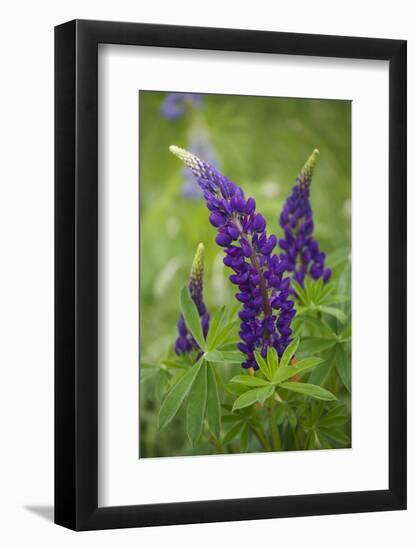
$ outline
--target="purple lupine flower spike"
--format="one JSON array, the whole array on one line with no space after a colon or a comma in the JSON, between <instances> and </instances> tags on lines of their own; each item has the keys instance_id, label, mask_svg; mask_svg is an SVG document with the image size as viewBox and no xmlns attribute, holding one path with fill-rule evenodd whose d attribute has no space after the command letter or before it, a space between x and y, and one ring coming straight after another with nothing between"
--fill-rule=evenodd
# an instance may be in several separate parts
<instances>
[{"instance_id":1,"label":"purple lupine flower spike","mask_svg":"<svg viewBox=\"0 0 417 550\"><path fill-rule=\"evenodd\" d=\"M218 162L217 155L212 144L206 128L201 124L196 124L191 130L188 137L188 146L198 157L206 159L210 165L217 166ZM183 178L182 194L185 198L198 200L203 197L203 193L194 176L190 168L185 165L182 170Z\"/></svg>"},{"instance_id":2,"label":"purple lupine flower spike","mask_svg":"<svg viewBox=\"0 0 417 550\"><path fill-rule=\"evenodd\" d=\"M331 269L325 267L325 254L321 252L318 243L313 236L314 225L313 216L310 200L310 188L313 172L320 152L316 148L305 164L298 177L290 195L287 199L280 215L279 222L284 232L284 236L278 243L283 252L279 256L286 264L286 271L291 272L294 279L302 285L307 274L316 280L322 277L324 282L328 281L331 275Z\"/></svg>"},{"instance_id":3,"label":"purple lupine flower spike","mask_svg":"<svg viewBox=\"0 0 417 550\"><path fill-rule=\"evenodd\" d=\"M224 264L235 272L230 277L231 282L239 287L235 297L243 305L239 314L241 322L239 335L242 341L237 346L248 357L241 367L258 369L254 356L255 349L266 357L268 347L274 347L280 356L291 340L291 321L295 314L294 303L290 298L290 279L283 276L285 265L273 251L277 242L275 235L267 236L265 220L262 215L256 212L256 204L253 198L246 199L242 189L220 173L217 169L186 150L171 145L170 151L180 158L192 171L203 193L207 206L210 211L209 221L217 230L216 243L225 249Z\"/></svg>"},{"instance_id":4,"label":"purple lupine flower spike","mask_svg":"<svg viewBox=\"0 0 417 550\"><path fill-rule=\"evenodd\" d=\"M203 284L204 262L204 245L200 243L195 254L192 265L188 285L190 294L196 306L200 316L204 336L207 336L210 318L203 299ZM193 350L200 350L199 346L190 333L185 323L183 316L181 315L178 322L178 329L179 335L175 343L175 353L179 355L190 352Z\"/></svg>"},{"instance_id":5,"label":"purple lupine flower spike","mask_svg":"<svg viewBox=\"0 0 417 550\"><path fill-rule=\"evenodd\" d=\"M170 120L175 120L182 117L186 111L187 103L198 109L202 108L202 97L200 94L192 93L186 93L172 92L167 94L161 106L160 111L164 117Z\"/></svg>"}]
</instances>

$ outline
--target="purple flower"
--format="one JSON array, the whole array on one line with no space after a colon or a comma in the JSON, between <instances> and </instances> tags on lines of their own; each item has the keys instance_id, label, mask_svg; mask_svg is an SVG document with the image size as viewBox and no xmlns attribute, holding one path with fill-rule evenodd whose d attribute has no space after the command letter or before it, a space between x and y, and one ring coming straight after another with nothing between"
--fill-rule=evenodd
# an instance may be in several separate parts
<instances>
[{"instance_id":1,"label":"purple flower","mask_svg":"<svg viewBox=\"0 0 417 550\"><path fill-rule=\"evenodd\" d=\"M312 208L310 202L310 186L314 169L320 152L316 149L309 158L297 178L296 183L285 203L278 221L284 231L284 236L279 242L279 246L283 251L280 255L281 260L285 263L285 268L299 284L303 285L306 274L316 280L322 277L324 282L328 281L331 275L331 269L325 267L325 254L321 252L318 243L313 236L314 225Z\"/></svg>"},{"instance_id":2,"label":"purple flower","mask_svg":"<svg viewBox=\"0 0 417 550\"><path fill-rule=\"evenodd\" d=\"M183 116L186 112L187 104L199 109L202 107L202 98L201 94L172 92L167 94L161 106L160 111L164 117L170 120L175 120Z\"/></svg>"},{"instance_id":3,"label":"purple flower","mask_svg":"<svg viewBox=\"0 0 417 550\"><path fill-rule=\"evenodd\" d=\"M258 369L253 352L257 349L265 358L268 347L274 347L281 356L291 339L291 321L295 314L294 303L290 298L290 279L283 277L285 265L273 251L277 242L275 235L267 236L265 220L262 215L256 212L256 204L253 198L246 199L243 190L223 175L215 168L186 150L171 145L170 151L180 158L192 171L203 193L210 215L209 220L217 230L216 243L225 249L224 264L232 269L234 273L229 278L238 288L235 298L243 304L239 315L241 322L239 335L242 341L237 346L247 357L242 367Z\"/></svg>"},{"instance_id":4,"label":"purple flower","mask_svg":"<svg viewBox=\"0 0 417 550\"><path fill-rule=\"evenodd\" d=\"M204 246L201 242L197 249L192 265L188 286L190 294L196 306L200 316L204 337L208 332L210 318L203 299L203 284L204 262ZM179 355L196 350L200 351L199 346L192 336L187 327L183 316L181 315L177 324L179 335L175 343L175 353Z\"/></svg>"}]
</instances>

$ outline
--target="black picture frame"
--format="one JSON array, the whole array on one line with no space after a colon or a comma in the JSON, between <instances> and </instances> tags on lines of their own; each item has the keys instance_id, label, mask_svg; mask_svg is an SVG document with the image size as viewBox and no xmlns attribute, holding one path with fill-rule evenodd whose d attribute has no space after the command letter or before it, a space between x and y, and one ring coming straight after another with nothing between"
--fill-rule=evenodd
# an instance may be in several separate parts
<instances>
[{"instance_id":1,"label":"black picture frame","mask_svg":"<svg viewBox=\"0 0 417 550\"><path fill-rule=\"evenodd\" d=\"M204 28L96 21L76 20L55 27L55 523L76 530L86 530L270 518L394 510L406 509L406 94L406 41L212 28ZM107 43L210 50L250 52L378 60L389 61L389 489L328 494L315 494L113 507L98 507L98 288L98 45Z\"/></svg>"}]
</instances>

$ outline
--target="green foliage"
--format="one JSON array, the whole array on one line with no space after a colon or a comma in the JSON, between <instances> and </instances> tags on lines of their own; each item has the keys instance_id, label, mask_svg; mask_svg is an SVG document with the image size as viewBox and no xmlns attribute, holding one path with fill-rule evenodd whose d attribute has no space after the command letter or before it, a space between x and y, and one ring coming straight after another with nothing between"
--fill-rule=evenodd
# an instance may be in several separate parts
<instances>
[{"instance_id":1,"label":"green foliage","mask_svg":"<svg viewBox=\"0 0 417 550\"><path fill-rule=\"evenodd\" d=\"M186 324L192 335L202 350L205 351L207 350L207 345L205 341L201 325L200 317L196 306L190 295L188 288L184 286L181 291L180 296L180 309L183 315Z\"/></svg>"},{"instance_id":2,"label":"green foliage","mask_svg":"<svg viewBox=\"0 0 417 550\"><path fill-rule=\"evenodd\" d=\"M338 448L350 446L351 375L350 246L350 104L343 102L221 96L207 96L199 116L208 129L219 158L219 168L257 200L257 208L265 215L269 229L279 234L277 218L302 163L315 146L321 150L320 165L315 174L311 194L315 220L315 235L327 255L326 262L334 271L328 285L307 279L303 289L295 284L297 313L292 326L295 337L279 361L271 350L265 360L258 354L256 358L259 369L254 373L240 369L242 355L237 349L239 323L237 312L239 305L233 297L235 290L228 280L229 270L223 265L204 203L185 198L181 191L183 174L175 160L167 152L169 144L187 145L187 133L192 120L186 118L173 122L160 118L159 109L164 94L140 92L140 206L141 210L140 245L140 457ZM204 338L198 313L186 287L182 288L188 279L193 251L198 242L204 242L206 260L204 295L211 317L209 334ZM172 351L179 311L202 351L189 356L176 356ZM177 304L180 291L180 312Z\"/></svg>"},{"instance_id":3,"label":"green foliage","mask_svg":"<svg viewBox=\"0 0 417 550\"><path fill-rule=\"evenodd\" d=\"M336 397L329 391L316 385L297 382L288 382L287 380L291 378L298 378L321 363L323 359L315 357L307 358L291 365L289 364L292 358L295 354L300 343L300 339L296 337L287 347L279 361L276 351L272 347L268 348L266 361L259 353L255 352L256 360L260 368L260 371L264 378L247 375L242 375L234 377L231 382L238 383L242 385L251 387L255 386L257 389L251 389L241 394L236 400L233 406L233 410L250 406L256 403L262 404L275 393L276 397L280 402L282 400L279 393L281 389L304 394L317 399L328 400L336 400Z\"/></svg>"},{"instance_id":4,"label":"green foliage","mask_svg":"<svg viewBox=\"0 0 417 550\"><path fill-rule=\"evenodd\" d=\"M194 366L187 370L170 390L162 403L159 415L159 426L161 430L173 419L190 390L204 363L203 359L200 359Z\"/></svg>"}]
</instances>

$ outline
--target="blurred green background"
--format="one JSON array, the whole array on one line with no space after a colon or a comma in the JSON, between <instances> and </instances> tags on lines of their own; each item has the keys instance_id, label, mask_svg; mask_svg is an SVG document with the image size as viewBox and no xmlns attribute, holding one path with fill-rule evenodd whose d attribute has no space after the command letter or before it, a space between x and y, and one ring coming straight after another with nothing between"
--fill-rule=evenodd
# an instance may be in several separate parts
<instances>
[{"instance_id":1,"label":"blurred green background","mask_svg":"<svg viewBox=\"0 0 417 550\"><path fill-rule=\"evenodd\" d=\"M229 302L235 291L227 278L231 271L222 264L222 251L214 242L216 231L208 222L208 213L204 200L186 197L183 192L184 177L182 163L167 150L171 144L189 149L190 127L198 127L211 142L217 158L219 170L244 189L245 194L256 199L258 211L267 219L269 233L274 232L280 238L279 213L304 163L315 147L320 150L320 158L313 178L311 197L315 223L315 235L323 251L327 253L350 246L351 178L351 102L345 101L296 99L222 95L204 95L201 109L188 108L184 116L174 121L162 117L160 109L167 93L159 92L140 92L139 102L140 118L140 360L152 363L159 361L174 344L179 311L178 292L187 280L194 253L199 242L203 242L206 248L206 264L204 284L205 303L211 312L218 306ZM206 453L206 448L190 449L183 427L181 415L161 434L157 429L157 411L167 380L156 378L142 385L140 393L140 457Z\"/></svg>"}]
</instances>

